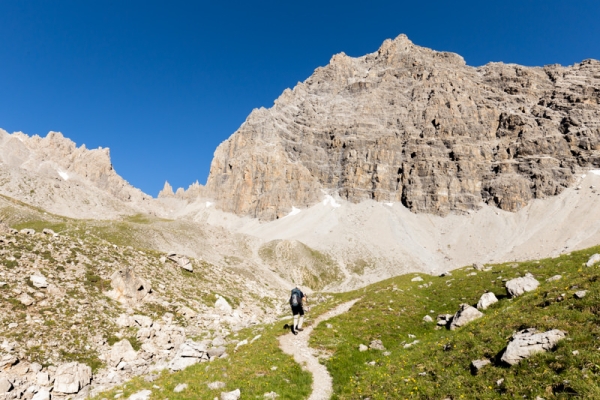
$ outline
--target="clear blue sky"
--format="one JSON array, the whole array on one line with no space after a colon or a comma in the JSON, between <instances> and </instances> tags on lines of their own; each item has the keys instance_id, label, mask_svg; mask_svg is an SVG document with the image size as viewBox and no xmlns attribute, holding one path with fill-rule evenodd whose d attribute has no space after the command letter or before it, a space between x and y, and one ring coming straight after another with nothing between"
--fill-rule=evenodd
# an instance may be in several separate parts
<instances>
[{"instance_id":1,"label":"clear blue sky","mask_svg":"<svg viewBox=\"0 0 600 400\"><path fill-rule=\"evenodd\" d=\"M110 147L114 169L135 186L155 197L166 179L176 187L206 180L215 147L235 131L254 107L270 107L284 89L304 80L319 66L326 65L333 54L343 51L353 57L376 51L384 39L404 33L417 45L461 54L470 65L481 65L494 60L528 65L571 64L589 58L600 59L600 2L596 0L558 1L553 0L455 1L261 1L257 2L177 1L0 0L0 127L10 132L17 131L44 136L51 130L60 131L80 145Z\"/></svg>"}]
</instances>

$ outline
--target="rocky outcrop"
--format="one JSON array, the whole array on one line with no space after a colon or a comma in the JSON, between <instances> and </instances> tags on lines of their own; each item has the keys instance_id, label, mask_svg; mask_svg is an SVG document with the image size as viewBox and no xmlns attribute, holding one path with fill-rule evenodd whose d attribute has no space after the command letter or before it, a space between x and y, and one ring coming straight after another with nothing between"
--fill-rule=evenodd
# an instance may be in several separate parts
<instances>
[{"instance_id":1,"label":"rocky outcrop","mask_svg":"<svg viewBox=\"0 0 600 400\"><path fill-rule=\"evenodd\" d=\"M600 62L591 59L572 66L525 67L512 64L492 63L476 68L467 66L460 55L415 46L404 34L393 40L386 40L377 52L356 59L341 53L333 56L328 66L316 69L313 75L292 90L286 89L271 109L255 109L238 130L216 150L206 188L207 195L218 200L218 206L227 211L269 219L285 216L292 208L312 205L328 192L353 202L369 199L385 202L401 202L412 211L440 214L473 211L483 202L511 211L518 210L533 199L556 195L572 183L578 166L600 166Z\"/></svg>"}]
</instances>

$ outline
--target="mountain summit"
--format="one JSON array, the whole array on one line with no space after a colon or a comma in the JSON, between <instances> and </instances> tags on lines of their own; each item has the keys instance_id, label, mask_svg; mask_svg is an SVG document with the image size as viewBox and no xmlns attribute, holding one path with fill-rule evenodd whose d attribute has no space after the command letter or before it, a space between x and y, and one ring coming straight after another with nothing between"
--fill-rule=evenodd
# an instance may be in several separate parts
<instances>
[{"instance_id":1,"label":"mountain summit","mask_svg":"<svg viewBox=\"0 0 600 400\"><path fill-rule=\"evenodd\" d=\"M533 199L556 195L574 182L574 174L582 167L599 167L600 161L600 61L587 60L569 67L558 66L526 67L512 64L492 63L477 68L466 65L462 57L453 53L436 51L414 45L404 34L393 40L386 40L377 52L356 58L341 53L333 56L328 66L316 69L312 76L292 89L286 89L270 109L256 109L233 135L216 149L205 191L223 210L270 220L287 215L292 208L312 205L330 193L355 203L369 198L383 202L400 202L412 211L445 215L451 212L462 213L478 209L483 202L510 211L517 211Z\"/></svg>"}]
</instances>

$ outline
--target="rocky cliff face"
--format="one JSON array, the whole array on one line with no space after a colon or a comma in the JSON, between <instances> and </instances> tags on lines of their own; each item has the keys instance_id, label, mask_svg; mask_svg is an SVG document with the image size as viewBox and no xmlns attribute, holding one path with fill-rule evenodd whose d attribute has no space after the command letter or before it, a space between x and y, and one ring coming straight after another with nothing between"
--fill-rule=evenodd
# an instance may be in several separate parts
<instances>
[{"instance_id":1,"label":"rocky cliff face","mask_svg":"<svg viewBox=\"0 0 600 400\"><path fill-rule=\"evenodd\" d=\"M525 67L511 64L493 63L477 68L467 66L459 55L418 47L401 35L393 40L386 40L377 52L358 58L349 57L342 53L334 56L326 67L319 68L306 81L283 93L271 109L254 110L243 125L216 150L205 193L216 200L222 209L267 220L286 215L292 207L308 206L319 200L325 192L356 202L366 199L388 202L400 202L413 211L444 215L450 212L466 212L477 208L483 202L514 212L533 199L556 195L573 182L573 174L581 167L600 165L600 61L589 60L570 66Z\"/></svg>"}]
</instances>

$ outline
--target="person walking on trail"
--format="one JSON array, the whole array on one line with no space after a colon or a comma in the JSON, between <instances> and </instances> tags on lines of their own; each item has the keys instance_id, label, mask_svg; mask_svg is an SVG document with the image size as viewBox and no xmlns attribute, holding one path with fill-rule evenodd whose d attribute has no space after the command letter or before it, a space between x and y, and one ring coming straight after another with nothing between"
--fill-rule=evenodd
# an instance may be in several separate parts
<instances>
[{"instance_id":1,"label":"person walking on trail","mask_svg":"<svg viewBox=\"0 0 600 400\"><path fill-rule=\"evenodd\" d=\"M294 335L298 335L298 331L303 331L302 327L304 319L304 306L307 302L307 298L300 289L297 287L291 290L290 305L292 310L293 316L293 322L291 330Z\"/></svg>"}]
</instances>

